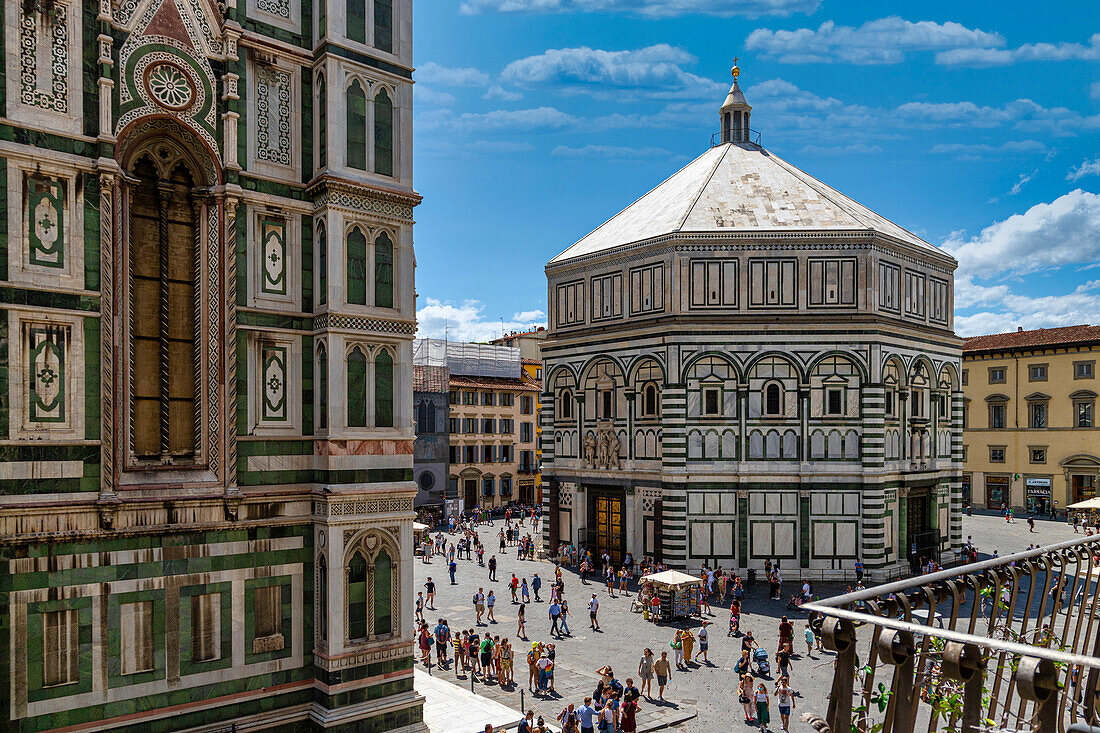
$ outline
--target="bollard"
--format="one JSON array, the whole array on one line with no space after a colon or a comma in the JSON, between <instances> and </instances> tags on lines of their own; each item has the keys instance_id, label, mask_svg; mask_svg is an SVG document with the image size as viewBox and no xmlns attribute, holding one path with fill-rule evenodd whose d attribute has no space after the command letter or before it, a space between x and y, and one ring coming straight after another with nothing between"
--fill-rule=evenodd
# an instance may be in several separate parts
<instances>
[{"instance_id":1,"label":"bollard","mask_svg":"<svg viewBox=\"0 0 1100 733\"><path fill-rule=\"evenodd\" d=\"M521 701L520 712L525 714L524 693L524 689L521 688L520 693Z\"/></svg>"},{"instance_id":2,"label":"bollard","mask_svg":"<svg viewBox=\"0 0 1100 733\"><path fill-rule=\"evenodd\" d=\"M471 669L470 676L470 681L471 691L473 694L474 690L474 675L472 670Z\"/></svg>"}]
</instances>

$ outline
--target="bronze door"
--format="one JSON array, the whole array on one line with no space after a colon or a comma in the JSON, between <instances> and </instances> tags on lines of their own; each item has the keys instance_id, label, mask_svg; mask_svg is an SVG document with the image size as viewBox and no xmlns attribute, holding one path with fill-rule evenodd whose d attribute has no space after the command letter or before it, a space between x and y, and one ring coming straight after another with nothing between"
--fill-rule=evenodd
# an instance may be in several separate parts
<instances>
[{"instance_id":1,"label":"bronze door","mask_svg":"<svg viewBox=\"0 0 1100 733\"><path fill-rule=\"evenodd\" d=\"M605 550L610 556L612 565L620 565L625 555L625 529L623 524L624 508L624 501L621 496L609 495L596 495L594 517L595 545L600 556Z\"/></svg>"}]
</instances>

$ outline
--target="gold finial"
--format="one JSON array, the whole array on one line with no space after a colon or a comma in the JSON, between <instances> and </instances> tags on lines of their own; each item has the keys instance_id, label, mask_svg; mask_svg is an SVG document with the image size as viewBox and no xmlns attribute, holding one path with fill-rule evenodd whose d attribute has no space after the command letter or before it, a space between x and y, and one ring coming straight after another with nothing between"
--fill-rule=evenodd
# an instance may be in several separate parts
<instances>
[{"instance_id":1,"label":"gold finial","mask_svg":"<svg viewBox=\"0 0 1100 733\"><path fill-rule=\"evenodd\" d=\"M734 61L734 65L731 71L733 77L734 77L735 83L740 73L740 69L737 65L738 61L738 57L735 57Z\"/></svg>"}]
</instances>

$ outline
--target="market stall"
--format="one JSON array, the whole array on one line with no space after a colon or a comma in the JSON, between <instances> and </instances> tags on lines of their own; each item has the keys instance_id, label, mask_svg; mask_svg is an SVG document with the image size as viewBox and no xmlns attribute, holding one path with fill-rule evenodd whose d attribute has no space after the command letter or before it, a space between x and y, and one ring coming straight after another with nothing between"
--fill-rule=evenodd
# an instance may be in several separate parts
<instances>
[{"instance_id":1,"label":"market stall","mask_svg":"<svg viewBox=\"0 0 1100 733\"><path fill-rule=\"evenodd\" d=\"M423 554L423 544L425 540L429 538L430 528L427 524L413 521L413 539L414 555L419 555Z\"/></svg>"},{"instance_id":2,"label":"market stall","mask_svg":"<svg viewBox=\"0 0 1100 733\"><path fill-rule=\"evenodd\" d=\"M667 570L662 572L646 575L641 578L643 597L647 605L655 597L659 603L653 605L657 610L657 618L650 614L650 620L668 620L693 616L699 614L699 593L702 583L702 579L674 570Z\"/></svg>"}]
</instances>

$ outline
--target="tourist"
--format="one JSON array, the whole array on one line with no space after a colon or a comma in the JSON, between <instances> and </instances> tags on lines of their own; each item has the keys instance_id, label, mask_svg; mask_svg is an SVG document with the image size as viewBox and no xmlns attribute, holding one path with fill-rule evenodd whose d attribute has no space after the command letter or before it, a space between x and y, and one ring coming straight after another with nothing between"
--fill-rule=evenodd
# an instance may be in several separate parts
<instances>
[{"instance_id":1,"label":"tourist","mask_svg":"<svg viewBox=\"0 0 1100 733\"><path fill-rule=\"evenodd\" d=\"M541 647L537 642L533 642L531 650L527 653L527 661L529 668L529 680L528 689L532 691L535 682L535 678L538 671L537 665L542 653Z\"/></svg>"},{"instance_id":2,"label":"tourist","mask_svg":"<svg viewBox=\"0 0 1100 733\"><path fill-rule=\"evenodd\" d=\"M754 720L755 712L753 707L752 690L753 678L751 674L744 673L739 676L740 682L738 688L738 700L743 706L745 722L750 723Z\"/></svg>"},{"instance_id":3,"label":"tourist","mask_svg":"<svg viewBox=\"0 0 1100 733\"><path fill-rule=\"evenodd\" d=\"M708 630L709 622L704 620L698 633L699 651L695 656L696 662L700 655L704 658L704 663L709 665L709 660L707 655L709 643L709 632Z\"/></svg>"},{"instance_id":4,"label":"tourist","mask_svg":"<svg viewBox=\"0 0 1100 733\"><path fill-rule=\"evenodd\" d=\"M593 719L596 715L596 711L592 706L592 697L586 697L582 706L577 711L577 716L579 720L581 733L594 733L593 728Z\"/></svg>"},{"instance_id":5,"label":"tourist","mask_svg":"<svg viewBox=\"0 0 1100 733\"><path fill-rule=\"evenodd\" d=\"M639 662L638 673L641 680L641 690L648 698L652 698L652 681L654 674L654 662L653 653L650 648L646 648Z\"/></svg>"},{"instance_id":6,"label":"tourist","mask_svg":"<svg viewBox=\"0 0 1100 733\"><path fill-rule=\"evenodd\" d=\"M684 630L676 630L674 638L670 643L670 647L674 650L675 658L675 665L678 670L683 669L683 664Z\"/></svg>"},{"instance_id":7,"label":"tourist","mask_svg":"<svg viewBox=\"0 0 1100 733\"><path fill-rule=\"evenodd\" d=\"M782 677L789 677L789 671L791 663L792 647L790 641L782 641L779 646L776 657L778 669L778 674Z\"/></svg>"},{"instance_id":8,"label":"tourist","mask_svg":"<svg viewBox=\"0 0 1100 733\"><path fill-rule=\"evenodd\" d=\"M614 586L616 575L615 571L613 567L608 567L605 571L606 592L613 598L615 599Z\"/></svg>"},{"instance_id":9,"label":"tourist","mask_svg":"<svg viewBox=\"0 0 1100 733\"><path fill-rule=\"evenodd\" d=\"M807 647L807 656L813 659L813 652L816 636L808 621L805 627L805 639Z\"/></svg>"},{"instance_id":10,"label":"tourist","mask_svg":"<svg viewBox=\"0 0 1100 733\"><path fill-rule=\"evenodd\" d=\"M735 665L734 670L737 674L742 676L751 672L751 662L750 653L747 649L742 649L741 656Z\"/></svg>"},{"instance_id":11,"label":"tourist","mask_svg":"<svg viewBox=\"0 0 1100 733\"><path fill-rule=\"evenodd\" d=\"M551 622L550 635L560 638L562 635L559 627L561 615L561 608L556 600L552 600L548 608L548 616Z\"/></svg>"},{"instance_id":12,"label":"tourist","mask_svg":"<svg viewBox=\"0 0 1100 733\"><path fill-rule=\"evenodd\" d=\"M424 621L423 608L424 604L423 591L418 591L416 600L415 601L415 621Z\"/></svg>"},{"instance_id":13,"label":"tourist","mask_svg":"<svg viewBox=\"0 0 1100 733\"><path fill-rule=\"evenodd\" d=\"M863 563L858 558L855 563L855 571L857 583L862 581L864 576L864 568Z\"/></svg>"},{"instance_id":14,"label":"tourist","mask_svg":"<svg viewBox=\"0 0 1100 733\"><path fill-rule=\"evenodd\" d=\"M531 586L531 590L533 591L536 602L541 602L540 593L542 582L537 572L533 576Z\"/></svg>"},{"instance_id":15,"label":"tourist","mask_svg":"<svg viewBox=\"0 0 1100 733\"><path fill-rule=\"evenodd\" d=\"M463 632L453 633L452 640L456 674L459 674L459 665L462 665L462 672L466 672L466 664L464 654L464 647Z\"/></svg>"},{"instance_id":16,"label":"tourist","mask_svg":"<svg viewBox=\"0 0 1100 733\"><path fill-rule=\"evenodd\" d=\"M530 593L527 582L526 578L523 578L521 582L520 593L522 603L526 604L530 603Z\"/></svg>"},{"instance_id":17,"label":"tourist","mask_svg":"<svg viewBox=\"0 0 1100 733\"><path fill-rule=\"evenodd\" d=\"M616 728L616 718L614 706L614 695L606 700L602 709L599 714L599 725L598 730L604 733L614 733Z\"/></svg>"},{"instance_id":18,"label":"tourist","mask_svg":"<svg viewBox=\"0 0 1100 733\"><path fill-rule=\"evenodd\" d=\"M770 721L769 698L765 685L762 682L758 687L755 696L755 700L757 716L757 721L760 726L761 731L766 731Z\"/></svg>"},{"instance_id":19,"label":"tourist","mask_svg":"<svg viewBox=\"0 0 1100 733\"><path fill-rule=\"evenodd\" d=\"M518 733L532 733L535 717L534 710L528 710L528 711L520 723L518 729Z\"/></svg>"},{"instance_id":20,"label":"tourist","mask_svg":"<svg viewBox=\"0 0 1100 733\"><path fill-rule=\"evenodd\" d=\"M550 664L547 669L547 679L550 691L554 693L554 670L556 659L556 649L554 643L549 643L546 648L546 656L549 660Z\"/></svg>"},{"instance_id":21,"label":"tourist","mask_svg":"<svg viewBox=\"0 0 1100 733\"><path fill-rule=\"evenodd\" d=\"M536 694L547 690L549 685L549 671L552 667L553 661L545 655L540 657L536 663L538 674L538 678L537 685L535 689Z\"/></svg>"},{"instance_id":22,"label":"tourist","mask_svg":"<svg viewBox=\"0 0 1100 733\"><path fill-rule=\"evenodd\" d=\"M504 638L500 645L500 666L501 664L500 684L514 685L514 667L513 663L514 651L510 643L508 638Z\"/></svg>"},{"instance_id":23,"label":"tourist","mask_svg":"<svg viewBox=\"0 0 1100 733\"><path fill-rule=\"evenodd\" d=\"M775 692L783 730L789 732L789 716L794 706L794 692L789 685L789 678L785 676L781 676L776 686Z\"/></svg>"},{"instance_id":24,"label":"tourist","mask_svg":"<svg viewBox=\"0 0 1100 733\"><path fill-rule=\"evenodd\" d=\"M561 630L566 635L572 636L568 626L567 619L570 614L568 607L568 600L562 599L560 603L560 618Z\"/></svg>"},{"instance_id":25,"label":"tourist","mask_svg":"<svg viewBox=\"0 0 1100 733\"><path fill-rule=\"evenodd\" d=\"M623 733L637 733L636 713L638 708L638 703L636 699L625 699L620 706L619 723L619 730Z\"/></svg>"},{"instance_id":26,"label":"tourist","mask_svg":"<svg viewBox=\"0 0 1100 733\"><path fill-rule=\"evenodd\" d=\"M517 598L517 593L519 585L519 580L513 572L511 579L509 582L509 587L511 594L512 604L516 604L519 602Z\"/></svg>"},{"instance_id":27,"label":"tourist","mask_svg":"<svg viewBox=\"0 0 1100 733\"><path fill-rule=\"evenodd\" d=\"M497 623L494 617L494 608L496 600L494 591L491 588L486 598L486 602L488 613L487 617L489 622L494 624Z\"/></svg>"},{"instance_id":28,"label":"tourist","mask_svg":"<svg viewBox=\"0 0 1100 733\"><path fill-rule=\"evenodd\" d=\"M526 641L528 638L525 632L525 610L526 604L521 603L518 612L518 618L517 637Z\"/></svg>"},{"instance_id":29,"label":"tourist","mask_svg":"<svg viewBox=\"0 0 1100 733\"><path fill-rule=\"evenodd\" d=\"M626 684L622 692L623 698L624 700L628 699L636 701L640 697L640 693L638 689L634 684L633 678L626 678Z\"/></svg>"},{"instance_id":30,"label":"tourist","mask_svg":"<svg viewBox=\"0 0 1100 733\"><path fill-rule=\"evenodd\" d=\"M431 666L430 656L433 640L426 623L421 621L418 634L419 640L419 647L422 657L422 662L427 666Z\"/></svg>"},{"instance_id":31,"label":"tourist","mask_svg":"<svg viewBox=\"0 0 1100 733\"><path fill-rule=\"evenodd\" d=\"M578 714L573 703L569 703L567 707L562 710L557 717L562 729L562 733L577 733L578 729Z\"/></svg>"},{"instance_id":32,"label":"tourist","mask_svg":"<svg viewBox=\"0 0 1100 733\"><path fill-rule=\"evenodd\" d=\"M468 639L468 654L471 664L471 675L474 676L480 671L484 674L484 670L481 669L480 660L480 652L481 638L474 629L471 629Z\"/></svg>"},{"instance_id":33,"label":"tourist","mask_svg":"<svg viewBox=\"0 0 1100 733\"><path fill-rule=\"evenodd\" d=\"M593 593L588 605L590 613L590 628L599 632L600 629L597 617L599 602L595 593Z\"/></svg>"},{"instance_id":34,"label":"tourist","mask_svg":"<svg viewBox=\"0 0 1100 733\"><path fill-rule=\"evenodd\" d=\"M435 644L437 652L438 664L442 667L446 667L447 663L447 654L450 643L450 630L446 620L440 618L434 630Z\"/></svg>"},{"instance_id":35,"label":"tourist","mask_svg":"<svg viewBox=\"0 0 1100 733\"><path fill-rule=\"evenodd\" d=\"M785 615L781 617L778 629L779 639L779 644L780 646L793 641L793 626Z\"/></svg>"},{"instance_id":36,"label":"tourist","mask_svg":"<svg viewBox=\"0 0 1100 733\"><path fill-rule=\"evenodd\" d=\"M682 640L683 648L683 658L685 669L692 660L695 641L695 637L693 633L690 629L684 629Z\"/></svg>"},{"instance_id":37,"label":"tourist","mask_svg":"<svg viewBox=\"0 0 1100 733\"><path fill-rule=\"evenodd\" d=\"M657 677L659 689L659 699L664 701L663 692L671 677L671 665L667 658L667 652L662 652L661 658L654 663L654 671Z\"/></svg>"},{"instance_id":38,"label":"tourist","mask_svg":"<svg viewBox=\"0 0 1100 733\"><path fill-rule=\"evenodd\" d=\"M626 596L629 597L629 593L627 585L629 575L629 571L625 563L619 571L619 591Z\"/></svg>"},{"instance_id":39,"label":"tourist","mask_svg":"<svg viewBox=\"0 0 1100 733\"><path fill-rule=\"evenodd\" d=\"M426 591L428 607L433 610L435 609L434 604L436 589L435 584L430 576L429 576L426 583L424 585Z\"/></svg>"},{"instance_id":40,"label":"tourist","mask_svg":"<svg viewBox=\"0 0 1100 733\"><path fill-rule=\"evenodd\" d=\"M481 621L485 611L485 596L482 588L479 587L478 591L473 595L473 603L476 615L476 626L484 625Z\"/></svg>"},{"instance_id":41,"label":"tourist","mask_svg":"<svg viewBox=\"0 0 1100 733\"><path fill-rule=\"evenodd\" d=\"M743 651L751 651L759 646L753 636L753 632L749 630L742 639L741 647Z\"/></svg>"},{"instance_id":42,"label":"tourist","mask_svg":"<svg viewBox=\"0 0 1100 733\"><path fill-rule=\"evenodd\" d=\"M494 555L489 558L488 569L489 572L488 577L489 581L494 582L497 580L496 574L497 568L497 563L496 556Z\"/></svg>"},{"instance_id":43,"label":"tourist","mask_svg":"<svg viewBox=\"0 0 1100 733\"><path fill-rule=\"evenodd\" d=\"M450 578L450 582L452 585L457 584L456 579L457 563L453 557L448 562L448 571Z\"/></svg>"}]
</instances>

